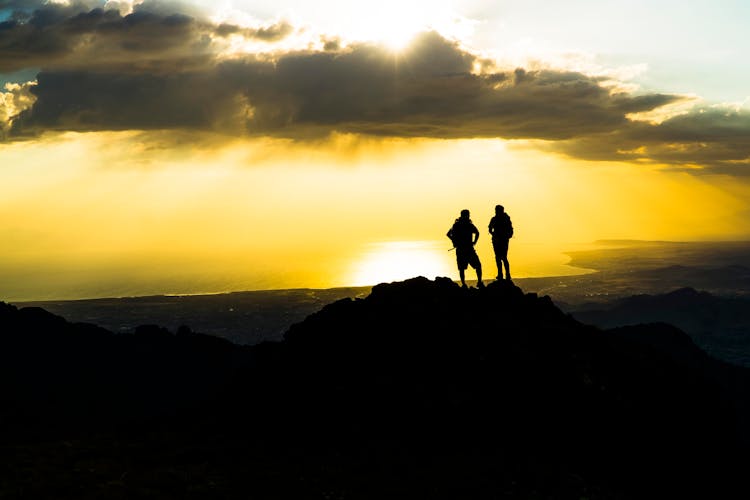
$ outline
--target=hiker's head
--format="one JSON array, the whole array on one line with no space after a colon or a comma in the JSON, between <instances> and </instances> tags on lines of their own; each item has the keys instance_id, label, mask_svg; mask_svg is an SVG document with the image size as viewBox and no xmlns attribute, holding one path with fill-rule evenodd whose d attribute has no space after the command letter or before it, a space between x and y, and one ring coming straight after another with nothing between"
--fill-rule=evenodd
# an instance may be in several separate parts
<instances>
[{"instance_id":1,"label":"hiker's head","mask_svg":"<svg viewBox=\"0 0 750 500\"><path fill-rule=\"evenodd\" d=\"M497 206L496 204L495 210L496 214L500 214L504 212L504 208L503 206L498 204Z\"/></svg>"},{"instance_id":2,"label":"hiker's head","mask_svg":"<svg viewBox=\"0 0 750 500\"><path fill-rule=\"evenodd\" d=\"M467 220L470 216L470 211L467 209L462 209L460 213L461 218L466 218Z\"/></svg>"}]
</instances>

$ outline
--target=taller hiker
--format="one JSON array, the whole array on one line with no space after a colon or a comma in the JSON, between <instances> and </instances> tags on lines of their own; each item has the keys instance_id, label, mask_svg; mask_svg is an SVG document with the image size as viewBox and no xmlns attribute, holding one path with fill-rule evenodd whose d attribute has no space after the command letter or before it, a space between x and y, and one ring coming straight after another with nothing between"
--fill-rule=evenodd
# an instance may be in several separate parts
<instances>
[{"instance_id":1,"label":"taller hiker","mask_svg":"<svg viewBox=\"0 0 750 500\"><path fill-rule=\"evenodd\" d=\"M505 268L505 279L511 280L509 263L507 255L509 244L509 240L513 235L513 228L511 220L509 216L504 210L503 205L496 205L495 210L495 216L492 217L489 224L489 231L492 236L492 240L496 263L498 271L497 280L503 279L502 269Z\"/></svg>"},{"instance_id":2,"label":"taller hiker","mask_svg":"<svg viewBox=\"0 0 750 500\"><path fill-rule=\"evenodd\" d=\"M465 277L465 269L470 265L475 269L477 276L477 286L483 288L481 263L474 247L479 237L479 231L470 219L470 213L468 209L465 209L460 212L460 217L456 219L454 223L447 233L448 238L450 238L456 250L457 264L461 282L463 287L466 288Z\"/></svg>"}]
</instances>

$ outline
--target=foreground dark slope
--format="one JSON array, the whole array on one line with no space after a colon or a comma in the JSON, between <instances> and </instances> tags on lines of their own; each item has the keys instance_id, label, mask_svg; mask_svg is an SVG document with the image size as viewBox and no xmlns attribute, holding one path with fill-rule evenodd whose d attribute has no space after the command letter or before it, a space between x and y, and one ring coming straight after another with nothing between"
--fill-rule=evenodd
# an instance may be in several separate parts
<instances>
[{"instance_id":1,"label":"foreground dark slope","mask_svg":"<svg viewBox=\"0 0 750 500\"><path fill-rule=\"evenodd\" d=\"M481 290L464 290L448 279L417 279L377 286L366 299L336 301L291 328L282 342L243 347L185 331L176 336L155 327L141 328L137 335L116 335L89 325L72 325L41 310L1 308L3 387L8 403L3 409L2 497L111 498L630 498L665 497L742 498L735 490L747 447L739 430L746 427L744 408L748 371L713 360L696 348L685 334L667 325L645 325L606 332L583 325L558 310L549 298L526 294L509 283L496 282Z\"/></svg>"}]
</instances>

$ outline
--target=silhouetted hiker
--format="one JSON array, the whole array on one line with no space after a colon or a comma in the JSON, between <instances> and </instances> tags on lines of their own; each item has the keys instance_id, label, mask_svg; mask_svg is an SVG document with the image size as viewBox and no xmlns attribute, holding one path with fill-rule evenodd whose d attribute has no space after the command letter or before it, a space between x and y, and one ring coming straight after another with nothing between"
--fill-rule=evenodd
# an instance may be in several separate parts
<instances>
[{"instance_id":1,"label":"silhouetted hiker","mask_svg":"<svg viewBox=\"0 0 750 500\"><path fill-rule=\"evenodd\" d=\"M447 233L447 235L451 240L456 250L457 264L461 282L463 287L466 288L465 277L465 269L470 265L476 270L478 287L483 288L481 264L474 247L479 237L479 232L475 225L471 222L469 210L463 209L460 213L460 217L456 219L453 225Z\"/></svg>"},{"instance_id":2,"label":"silhouetted hiker","mask_svg":"<svg viewBox=\"0 0 750 500\"><path fill-rule=\"evenodd\" d=\"M505 267L505 278L510 281L511 279L507 254L508 252L509 240L513 235L513 226L510 218L502 205L496 205L495 210L495 216L492 217L489 224L489 231L492 236L492 240L496 263L498 271L497 280L503 279L502 267Z\"/></svg>"}]
</instances>

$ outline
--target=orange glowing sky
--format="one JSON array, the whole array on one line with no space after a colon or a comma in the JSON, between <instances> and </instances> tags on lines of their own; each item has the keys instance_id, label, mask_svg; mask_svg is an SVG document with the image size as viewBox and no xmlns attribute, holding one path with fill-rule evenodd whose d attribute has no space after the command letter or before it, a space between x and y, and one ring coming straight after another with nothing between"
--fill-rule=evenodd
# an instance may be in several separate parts
<instances>
[{"instance_id":1,"label":"orange glowing sky","mask_svg":"<svg viewBox=\"0 0 750 500\"><path fill-rule=\"evenodd\" d=\"M436 2L431 10L419 2L379 2L379 8L354 14L348 2L321 3L334 14L324 19L293 3L227 2L51 2L18 0L0 14L0 187L0 300L29 300L283 288L369 285L416 275L458 277L446 231L464 207L482 233L477 247L488 277L496 274L487 225L497 202L505 205L516 229L509 254L515 277L572 274L563 251L585 248L598 239L715 240L746 239L750 233L747 170L750 159L750 116L743 105L706 99L698 94L719 92L698 78L693 89L669 90L669 78L654 86L652 71L633 63L601 65L594 56L521 43L499 48L483 27L481 2ZM486 23L511 23L513 14L526 23L523 12L508 8L505 15L487 16Z\"/></svg>"}]
</instances>

